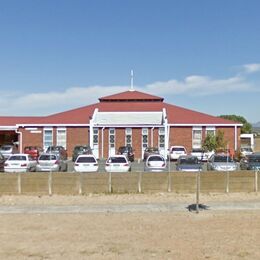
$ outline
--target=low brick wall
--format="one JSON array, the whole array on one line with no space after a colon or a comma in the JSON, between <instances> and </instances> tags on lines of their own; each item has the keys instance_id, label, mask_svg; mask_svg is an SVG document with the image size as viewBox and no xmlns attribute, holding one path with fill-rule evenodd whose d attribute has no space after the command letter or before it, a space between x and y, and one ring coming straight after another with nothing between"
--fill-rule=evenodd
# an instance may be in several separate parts
<instances>
[{"instance_id":1,"label":"low brick wall","mask_svg":"<svg viewBox=\"0 0 260 260\"><path fill-rule=\"evenodd\" d=\"M0 195L9 194L33 194L37 195L50 194L56 194L71 195L95 193L107 193L111 192L116 193L157 192L195 193L197 185L197 173L183 173L175 172L165 173L132 172L128 173L49 173L0 173ZM260 186L260 174L252 171L229 172L231 173L217 172L210 172L200 173L200 191L204 193L217 192L252 192L257 191Z\"/></svg>"}]
</instances>

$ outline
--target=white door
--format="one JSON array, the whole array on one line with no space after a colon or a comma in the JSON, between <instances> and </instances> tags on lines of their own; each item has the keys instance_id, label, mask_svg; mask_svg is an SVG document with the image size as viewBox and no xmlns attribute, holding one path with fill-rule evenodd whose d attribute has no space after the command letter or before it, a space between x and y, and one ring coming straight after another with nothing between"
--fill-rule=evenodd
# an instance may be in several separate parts
<instances>
[{"instance_id":1,"label":"white door","mask_svg":"<svg viewBox=\"0 0 260 260\"><path fill-rule=\"evenodd\" d=\"M95 157L98 158L99 158L99 137L98 128L94 128L93 131L93 148L92 152Z\"/></svg>"},{"instance_id":2,"label":"white door","mask_svg":"<svg viewBox=\"0 0 260 260\"><path fill-rule=\"evenodd\" d=\"M110 128L109 131L109 156L112 156L116 154L115 145L115 130L114 128Z\"/></svg>"}]
</instances>

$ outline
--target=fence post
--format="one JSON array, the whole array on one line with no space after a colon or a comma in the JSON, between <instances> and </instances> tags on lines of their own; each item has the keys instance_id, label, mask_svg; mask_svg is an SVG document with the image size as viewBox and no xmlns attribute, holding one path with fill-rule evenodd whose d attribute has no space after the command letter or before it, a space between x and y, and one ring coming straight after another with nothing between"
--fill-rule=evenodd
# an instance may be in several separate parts
<instances>
[{"instance_id":1,"label":"fence post","mask_svg":"<svg viewBox=\"0 0 260 260\"><path fill-rule=\"evenodd\" d=\"M80 171L79 178L79 195L82 195L82 177L83 177L81 172Z\"/></svg>"},{"instance_id":2,"label":"fence post","mask_svg":"<svg viewBox=\"0 0 260 260\"><path fill-rule=\"evenodd\" d=\"M21 173L18 173L17 178L17 186L18 194L21 194L22 190L21 183Z\"/></svg>"},{"instance_id":3,"label":"fence post","mask_svg":"<svg viewBox=\"0 0 260 260\"><path fill-rule=\"evenodd\" d=\"M52 194L52 172L49 172L48 177L48 191L50 197Z\"/></svg>"},{"instance_id":4,"label":"fence post","mask_svg":"<svg viewBox=\"0 0 260 260\"><path fill-rule=\"evenodd\" d=\"M108 189L109 193L112 193L112 176L111 171L109 171L109 175L108 178L109 176L108 181Z\"/></svg>"},{"instance_id":5,"label":"fence post","mask_svg":"<svg viewBox=\"0 0 260 260\"><path fill-rule=\"evenodd\" d=\"M229 193L229 171L227 171L226 174L226 193Z\"/></svg>"},{"instance_id":6,"label":"fence post","mask_svg":"<svg viewBox=\"0 0 260 260\"><path fill-rule=\"evenodd\" d=\"M141 193L142 191L142 173L140 170L138 177L138 193Z\"/></svg>"},{"instance_id":7,"label":"fence post","mask_svg":"<svg viewBox=\"0 0 260 260\"><path fill-rule=\"evenodd\" d=\"M256 169L255 174L255 191L257 194L258 190L258 172Z\"/></svg>"},{"instance_id":8,"label":"fence post","mask_svg":"<svg viewBox=\"0 0 260 260\"><path fill-rule=\"evenodd\" d=\"M199 213L199 203L200 187L200 171L198 171L196 177L196 213Z\"/></svg>"},{"instance_id":9,"label":"fence post","mask_svg":"<svg viewBox=\"0 0 260 260\"><path fill-rule=\"evenodd\" d=\"M168 186L167 191L169 192L173 191L171 189L172 183L170 169L168 172Z\"/></svg>"}]
</instances>

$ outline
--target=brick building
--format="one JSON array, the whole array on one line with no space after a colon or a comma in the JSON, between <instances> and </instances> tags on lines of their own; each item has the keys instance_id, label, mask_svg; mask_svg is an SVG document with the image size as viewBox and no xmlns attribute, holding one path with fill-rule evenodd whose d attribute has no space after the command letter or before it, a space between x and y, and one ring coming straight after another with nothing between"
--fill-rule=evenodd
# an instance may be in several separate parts
<instances>
[{"instance_id":1,"label":"brick building","mask_svg":"<svg viewBox=\"0 0 260 260\"><path fill-rule=\"evenodd\" d=\"M168 148L172 145L184 145L189 152L193 148L200 148L207 133L215 133L219 130L222 130L230 148L237 150L240 145L239 140L241 124L239 123L227 120L173 105L164 102L163 98L144 93L131 89L131 90L113 95L100 98L98 103L51 115L42 117L0 117L0 144L13 142L17 141L21 153L26 145L37 145L45 148L51 145L63 145L67 150L70 157L75 145L84 144L90 144L95 155L99 158L105 158L110 154L114 154L120 146L128 145L132 145L135 151L135 158L142 158L143 151L146 146L158 146L162 154L166 154Z\"/></svg>"}]
</instances>

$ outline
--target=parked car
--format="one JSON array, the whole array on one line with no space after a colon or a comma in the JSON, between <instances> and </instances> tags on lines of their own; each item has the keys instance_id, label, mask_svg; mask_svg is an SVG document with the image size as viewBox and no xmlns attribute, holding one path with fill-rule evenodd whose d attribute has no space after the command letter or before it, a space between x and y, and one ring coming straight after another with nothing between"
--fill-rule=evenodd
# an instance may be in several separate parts
<instances>
[{"instance_id":1,"label":"parked car","mask_svg":"<svg viewBox=\"0 0 260 260\"><path fill-rule=\"evenodd\" d=\"M88 145L78 145L74 147L72 157L72 161L75 162L78 156L82 154L92 154L92 150L90 146Z\"/></svg>"},{"instance_id":2,"label":"parked car","mask_svg":"<svg viewBox=\"0 0 260 260\"><path fill-rule=\"evenodd\" d=\"M26 146L24 149L24 153L27 154L31 155L36 161L37 159L42 152L43 152L43 148L38 146Z\"/></svg>"},{"instance_id":3,"label":"parked car","mask_svg":"<svg viewBox=\"0 0 260 260\"><path fill-rule=\"evenodd\" d=\"M181 155L183 156L179 156L179 157L176 164L176 170L179 171L192 172L196 172L201 171L201 164L197 156L189 155Z\"/></svg>"},{"instance_id":4,"label":"parked car","mask_svg":"<svg viewBox=\"0 0 260 260\"><path fill-rule=\"evenodd\" d=\"M5 162L4 167L4 171L7 172L31 172L36 170L36 167L37 161L27 154L12 154Z\"/></svg>"},{"instance_id":5,"label":"parked car","mask_svg":"<svg viewBox=\"0 0 260 260\"><path fill-rule=\"evenodd\" d=\"M158 147L146 147L143 155L143 160L146 161L146 159L147 159L149 155L154 154L160 154L159 151Z\"/></svg>"},{"instance_id":6,"label":"parked car","mask_svg":"<svg viewBox=\"0 0 260 260\"><path fill-rule=\"evenodd\" d=\"M38 161L36 167L36 171L52 171L56 172L61 171L67 171L67 162L57 153L43 153L39 156Z\"/></svg>"},{"instance_id":7,"label":"parked car","mask_svg":"<svg viewBox=\"0 0 260 260\"><path fill-rule=\"evenodd\" d=\"M166 167L167 164L165 159L162 155L158 154L152 154L147 157L144 168L144 171L156 172L160 172L165 171Z\"/></svg>"},{"instance_id":8,"label":"parked car","mask_svg":"<svg viewBox=\"0 0 260 260\"><path fill-rule=\"evenodd\" d=\"M134 152L132 147L130 146L121 146L120 148L119 146L118 153L120 155L125 155L127 157L128 161L133 162L134 160Z\"/></svg>"},{"instance_id":9,"label":"parked car","mask_svg":"<svg viewBox=\"0 0 260 260\"><path fill-rule=\"evenodd\" d=\"M170 160L176 160L178 159L180 155L187 155L187 152L185 147L183 146L171 146L170 151L169 149L169 154Z\"/></svg>"},{"instance_id":10,"label":"parked car","mask_svg":"<svg viewBox=\"0 0 260 260\"><path fill-rule=\"evenodd\" d=\"M252 154L245 156L247 157L242 158L240 162L240 169L243 170L260 170L260 153L254 153L256 154Z\"/></svg>"},{"instance_id":11,"label":"parked car","mask_svg":"<svg viewBox=\"0 0 260 260\"><path fill-rule=\"evenodd\" d=\"M97 172L98 170L98 163L96 157L93 155L89 155L91 154L85 155L79 155L76 160L74 164L74 170L77 172Z\"/></svg>"},{"instance_id":12,"label":"parked car","mask_svg":"<svg viewBox=\"0 0 260 260\"><path fill-rule=\"evenodd\" d=\"M130 163L125 155L113 155L115 156L111 156L106 160L105 169L108 172L126 172L131 171L131 163Z\"/></svg>"},{"instance_id":13,"label":"parked car","mask_svg":"<svg viewBox=\"0 0 260 260\"><path fill-rule=\"evenodd\" d=\"M48 153L59 154L61 159L66 160L67 160L67 153L66 149L62 146L49 146L46 151L46 153Z\"/></svg>"},{"instance_id":14,"label":"parked car","mask_svg":"<svg viewBox=\"0 0 260 260\"><path fill-rule=\"evenodd\" d=\"M245 156L253 154L253 151L251 147L241 147L240 152L241 152L241 156Z\"/></svg>"},{"instance_id":15,"label":"parked car","mask_svg":"<svg viewBox=\"0 0 260 260\"><path fill-rule=\"evenodd\" d=\"M0 152L0 171L4 171L4 166L6 159Z\"/></svg>"},{"instance_id":16,"label":"parked car","mask_svg":"<svg viewBox=\"0 0 260 260\"><path fill-rule=\"evenodd\" d=\"M222 171L234 171L238 169L238 165L237 164L229 155L225 154L213 154L208 161L207 165L207 169L209 170Z\"/></svg>"},{"instance_id":17,"label":"parked car","mask_svg":"<svg viewBox=\"0 0 260 260\"><path fill-rule=\"evenodd\" d=\"M214 151L205 151L204 149L200 148L193 148L190 154L193 156L196 156L200 162L201 161L206 162L214 153Z\"/></svg>"},{"instance_id":18,"label":"parked car","mask_svg":"<svg viewBox=\"0 0 260 260\"><path fill-rule=\"evenodd\" d=\"M6 159L10 157L10 155L18 153L18 149L16 145L9 144L5 144L0 147L0 152Z\"/></svg>"}]
</instances>

